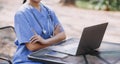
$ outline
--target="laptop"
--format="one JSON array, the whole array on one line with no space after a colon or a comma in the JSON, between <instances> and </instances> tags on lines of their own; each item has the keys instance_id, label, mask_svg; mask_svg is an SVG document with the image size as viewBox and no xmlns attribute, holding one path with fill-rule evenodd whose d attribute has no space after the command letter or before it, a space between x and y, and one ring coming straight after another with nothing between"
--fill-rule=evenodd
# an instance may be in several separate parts
<instances>
[{"instance_id":1,"label":"laptop","mask_svg":"<svg viewBox=\"0 0 120 64\"><path fill-rule=\"evenodd\" d=\"M52 46L51 49L51 50L56 51L58 52L67 54L72 55L79 55L84 54L88 52L90 52L98 48L99 48L103 38L105 31L107 27L108 23L101 23L103 24L93 25L95 26L86 27L84 28L80 39L76 39L74 38L66 40L64 44L56 46Z\"/></svg>"},{"instance_id":2,"label":"laptop","mask_svg":"<svg viewBox=\"0 0 120 64\"><path fill-rule=\"evenodd\" d=\"M65 62L63 61L58 60L57 58L64 58L68 56L69 55L75 55L73 56L84 54L85 52L94 50L98 48L99 48L103 38L105 31L107 27L108 23L101 23L103 24L93 25L95 26L86 27L84 28L82 33L81 38L77 39L78 38L71 38L64 41L61 41L63 42L58 44L60 45L55 45L42 49L32 53L33 54L28 55L28 58L32 60L44 62L45 64L45 62L47 63L56 64L60 63L61 64L65 64ZM52 57L54 58L51 58Z\"/></svg>"}]
</instances>

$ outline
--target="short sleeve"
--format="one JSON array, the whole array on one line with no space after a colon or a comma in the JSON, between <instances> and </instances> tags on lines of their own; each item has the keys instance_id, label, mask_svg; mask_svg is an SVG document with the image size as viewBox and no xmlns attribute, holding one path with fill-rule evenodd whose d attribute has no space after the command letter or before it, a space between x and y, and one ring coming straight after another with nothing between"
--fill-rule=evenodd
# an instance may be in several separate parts
<instances>
[{"instance_id":1,"label":"short sleeve","mask_svg":"<svg viewBox=\"0 0 120 64\"><path fill-rule=\"evenodd\" d=\"M23 12L17 12L14 18L14 22L15 30L18 42L17 44L21 45L22 44L29 42L30 38L31 38L33 33L31 32L31 28L25 17L22 13Z\"/></svg>"},{"instance_id":2,"label":"short sleeve","mask_svg":"<svg viewBox=\"0 0 120 64\"><path fill-rule=\"evenodd\" d=\"M62 31L64 31L62 24L60 23L56 15L52 10L51 12L52 20L54 24L55 29L58 25L62 27L60 28L62 33Z\"/></svg>"}]
</instances>

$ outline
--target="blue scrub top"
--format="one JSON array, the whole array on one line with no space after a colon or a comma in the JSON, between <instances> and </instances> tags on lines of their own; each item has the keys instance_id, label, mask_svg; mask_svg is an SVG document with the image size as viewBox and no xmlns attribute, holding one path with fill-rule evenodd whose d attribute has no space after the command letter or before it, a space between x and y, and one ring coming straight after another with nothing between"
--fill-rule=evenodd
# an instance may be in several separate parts
<instances>
[{"instance_id":1,"label":"blue scrub top","mask_svg":"<svg viewBox=\"0 0 120 64\"><path fill-rule=\"evenodd\" d=\"M35 32L36 31L37 34L41 36L45 39L50 38L50 35L53 35L54 28L59 24L61 25L56 16L54 12L50 9L42 4L40 4L41 8L40 13L38 10L26 3L27 4L25 4L16 12L14 21L16 22L14 22L15 26L15 30L17 38L15 42L16 46L17 44L17 49L13 59L13 64L42 64L41 62L37 62L29 60L27 57L31 52L32 54L32 51L30 51L26 48L25 43L27 43L31 40L29 39L34 35L33 28ZM50 19L52 20L51 22L49 17L48 19L48 10L52 18ZM47 34L43 34L42 32L43 28L46 30ZM40 21L36 21L37 18ZM63 28L60 30L63 31ZM40 26L41 24L42 26L42 27ZM35 15L35 17L33 16ZM36 19L34 18L36 17ZM33 14L34 12L34 15Z\"/></svg>"}]
</instances>

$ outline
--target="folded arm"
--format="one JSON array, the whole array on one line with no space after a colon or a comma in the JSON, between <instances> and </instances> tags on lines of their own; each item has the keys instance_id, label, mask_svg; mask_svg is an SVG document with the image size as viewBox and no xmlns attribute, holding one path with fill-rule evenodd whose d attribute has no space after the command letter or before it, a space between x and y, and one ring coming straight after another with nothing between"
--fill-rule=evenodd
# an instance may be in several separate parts
<instances>
[{"instance_id":1,"label":"folded arm","mask_svg":"<svg viewBox=\"0 0 120 64\"><path fill-rule=\"evenodd\" d=\"M54 31L54 36L52 38L44 39L40 36L36 34L32 37L30 42L26 44L26 46L30 51L34 51L44 48L53 44L55 44L65 39L66 37L65 32L63 30L61 33L60 29L60 25L59 27L58 25Z\"/></svg>"}]
</instances>

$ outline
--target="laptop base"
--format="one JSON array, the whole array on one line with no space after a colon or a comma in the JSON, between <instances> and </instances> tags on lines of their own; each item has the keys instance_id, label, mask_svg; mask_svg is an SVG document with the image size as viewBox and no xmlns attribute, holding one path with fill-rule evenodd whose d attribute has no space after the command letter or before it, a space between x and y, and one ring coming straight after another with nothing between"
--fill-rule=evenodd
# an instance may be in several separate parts
<instances>
[{"instance_id":1,"label":"laptop base","mask_svg":"<svg viewBox=\"0 0 120 64\"><path fill-rule=\"evenodd\" d=\"M28 55L28 59L35 61L39 61L45 63L46 64L50 63L48 64L66 64L66 62L65 62L59 59L62 59L60 58L51 57L44 54L46 54L47 53L53 51L48 48L43 48L45 49L42 49L32 53L33 54Z\"/></svg>"},{"instance_id":2,"label":"laptop base","mask_svg":"<svg viewBox=\"0 0 120 64\"><path fill-rule=\"evenodd\" d=\"M79 55L90 55L95 56L100 54L100 52L96 50L90 50L86 51L83 53Z\"/></svg>"}]
</instances>

